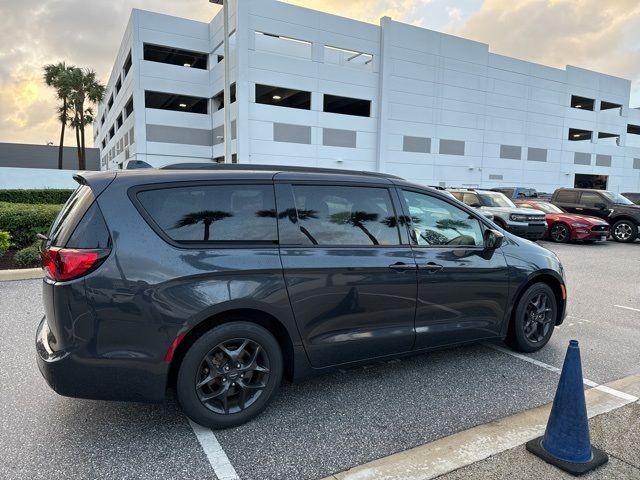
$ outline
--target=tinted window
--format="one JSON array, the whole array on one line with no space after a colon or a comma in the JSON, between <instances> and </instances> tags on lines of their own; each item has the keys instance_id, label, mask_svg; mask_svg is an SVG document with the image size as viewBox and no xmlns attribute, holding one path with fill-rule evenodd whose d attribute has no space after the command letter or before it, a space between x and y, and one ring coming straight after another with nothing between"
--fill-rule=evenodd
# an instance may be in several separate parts
<instances>
[{"instance_id":1,"label":"tinted window","mask_svg":"<svg viewBox=\"0 0 640 480\"><path fill-rule=\"evenodd\" d=\"M578 193L574 191L560 191L557 195L555 201L561 203L577 203Z\"/></svg>"},{"instance_id":2,"label":"tinted window","mask_svg":"<svg viewBox=\"0 0 640 480\"><path fill-rule=\"evenodd\" d=\"M300 229L307 243L322 245L399 245L399 232L396 218L388 190L383 188L328 186L294 186L295 201Z\"/></svg>"},{"instance_id":3,"label":"tinted window","mask_svg":"<svg viewBox=\"0 0 640 480\"><path fill-rule=\"evenodd\" d=\"M596 202L601 204L605 203L604 199L599 195L595 193L591 192L582 192L580 203L587 206L595 206Z\"/></svg>"},{"instance_id":4,"label":"tinted window","mask_svg":"<svg viewBox=\"0 0 640 480\"><path fill-rule=\"evenodd\" d=\"M110 236L102 214L96 202L94 202L75 229L66 245L67 248L110 248Z\"/></svg>"},{"instance_id":5,"label":"tinted window","mask_svg":"<svg viewBox=\"0 0 640 480\"><path fill-rule=\"evenodd\" d=\"M155 222L172 240L179 242L264 242L277 243L277 232L274 193L272 185L221 185L217 186L207 185L153 190L138 192L138 199Z\"/></svg>"},{"instance_id":6,"label":"tinted window","mask_svg":"<svg viewBox=\"0 0 640 480\"><path fill-rule=\"evenodd\" d=\"M51 246L64 246L75 228L80 219L85 213L94 200L94 196L89 186L81 185L75 191L68 200L52 225L48 235Z\"/></svg>"},{"instance_id":7,"label":"tinted window","mask_svg":"<svg viewBox=\"0 0 640 480\"><path fill-rule=\"evenodd\" d=\"M424 194L408 191L402 191L411 219L411 233L414 241L419 245L428 246L456 245L471 246L480 246L484 244L481 225L477 219L463 210L437 198Z\"/></svg>"}]
</instances>

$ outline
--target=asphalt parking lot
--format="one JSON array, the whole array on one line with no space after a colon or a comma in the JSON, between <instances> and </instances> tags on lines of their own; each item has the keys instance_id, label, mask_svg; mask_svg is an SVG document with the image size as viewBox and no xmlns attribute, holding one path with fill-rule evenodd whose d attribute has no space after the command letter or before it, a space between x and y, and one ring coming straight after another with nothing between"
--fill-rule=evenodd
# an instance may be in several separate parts
<instances>
[{"instance_id":1,"label":"asphalt parking lot","mask_svg":"<svg viewBox=\"0 0 640 480\"><path fill-rule=\"evenodd\" d=\"M285 383L275 401L259 418L241 427L213 433L240 479L316 479L511 414L552 401L558 374L486 345L474 345L338 372L297 384ZM0 431L0 479L66 476L72 479L103 478L217 478L191 426L172 399L162 405L125 404L61 398L48 388L35 365L33 344L36 326L42 315L39 280L0 282L0 405L2 420ZM594 245L559 245L543 243L558 254L567 270L570 305L567 320L555 333L547 348L529 357L560 368L569 338L580 340L584 376L600 384L640 372L640 241L630 245L608 242Z\"/></svg>"}]
</instances>

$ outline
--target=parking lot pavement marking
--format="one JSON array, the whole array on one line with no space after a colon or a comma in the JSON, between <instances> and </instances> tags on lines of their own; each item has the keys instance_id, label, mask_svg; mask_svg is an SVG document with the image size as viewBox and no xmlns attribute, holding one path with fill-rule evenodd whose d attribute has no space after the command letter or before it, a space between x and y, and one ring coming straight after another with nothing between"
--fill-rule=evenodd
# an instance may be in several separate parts
<instances>
[{"instance_id":1,"label":"parking lot pavement marking","mask_svg":"<svg viewBox=\"0 0 640 480\"><path fill-rule=\"evenodd\" d=\"M323 480L429 480L482 460L525 443L543 433L550 413L551 402L510 416L471 428L417 447L394 454L332 475ZM632 395L627 399L611 396L603 389L590 389L585 392L589 418L613 411L632 402ZM640 376L633 375L602 386L617 392L612 386L625 388L636 393L640 390Z\"/></svg>"},{"instance_id":2,"label":"parking lot pavement marking","mask_svg":"<svg viewBox=\"0 0 640 480\"><path fill-rule=\"evenodd\" d=\"M213 431L194 422L189 419L189 422L211 465L218 480L239 480L239 477L225 452L218 441Z\"/></svg>"},{"instance_id":3,"label":"parking lot pavement marking","mask_svg":"<svg viewBox=\"0 0 640 480\"><path fill-rule=\"evenodd\" d=\"M501 352L535 365L558 374L561 374L561 369L516 352L510 350L501 346L493 344L485 343L484 345L488 347ZM639 400L638 397L614 389L585 378L583 378L583 384L622 399L630 401L635 401Z\"/></svg>"},{"instance_id":4,"label":"parking lot pavement marking","mask_svg":"<svg viewBox=\"0 0 640 480\"><path fill-rule=\"evenodd\" d=\"M619 305L614 305L615 307L627 310L638 312L640 312L640 309L630 307Z\"/></svg>"}]
</instances>

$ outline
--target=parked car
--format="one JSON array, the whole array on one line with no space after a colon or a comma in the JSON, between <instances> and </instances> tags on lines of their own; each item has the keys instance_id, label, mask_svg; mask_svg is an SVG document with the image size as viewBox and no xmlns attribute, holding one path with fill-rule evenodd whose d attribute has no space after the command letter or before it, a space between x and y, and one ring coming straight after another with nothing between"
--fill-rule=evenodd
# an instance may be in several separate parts
<instances>
[{"instance_id":1,"label":"parked car","mask_svg":"<svg viewBox=\"0 0 640 480\"><path fill-rule=\"evenodd\" d=\"M497 187L490 190L502 193L509 198L513 199L522 198L537 198L538 194L535 188L525 187Z\"/></svg>"},{"instance_id":2,"label":"parked car","mask_svg":"<svg viewBox=\"0 0 640 480\"><path fill-rule=\"evenodd\" d=\"M629 192L621 193L621 195L625 197L635 204L640 206L640 193Z\"/></svg>"},{"instance_id":3,"label":"parked car","mask_svg":"<svg viewBox=\"0 0 640 480\"><path fill-rule=\"evenodd\" d=\"M634 204L628 199L620 194L604 190L573 188L560 188L555 191L552 197L552 203L568 212L598 217L608 222L611 226L611 237L618 242L632 242L637 238L640 221L640 206Z\"/></svg>"},{"instance_id":4,"label":"parked car","mask_svg":"<svg viewBox=\"0 0 640 480\"><path fill-rule=\"evenodd\" d=\"M605 241L608 237L610 228L608 223L600 218L566 213L560 208L548 202L535 199L520 199L513 202L520 207L527 208L536 209L544 212L547 224L547 232L545 237L555 242L583 241L586 242Z\"/></svg>"},{"instance_id":5,"label":"parked car","mask_svg":"<svg viewBox=\"0 0 640 480\"><path fill-rule=\"evenodd\" d=\"M544 214L537 210L517 207L514 203L503 194L499 192L485 190L467 189L450 189L449 191L459 200L472 207L490 211L494 216L494 222L502 228L518 236L534 241L543 238L547 228Z\"/></svg>"},{"instance_id":6,"label":"parked car","mask_svg":"<svg viewBox=\"0 0 640 480\"><path fill-rule=\"evenodd\" d=\"M554 253L496 229L480 213L438 191L386 175L339 171L289 170L283 167L253 167L253 171L226 165L214 170L178 171L149 169L78 173L79 186L56 219L43 245L43 297L45 314L36 333L37 364L51 388L63 395L85 398L161 402L169 385L174 388L183 411L194 421L216 429L238 425L260 413L272 399L283 377L296 380L344 366L487 339L505 339L516 351L533 352L543 347L565 316L566 292L563 267Z\"/></svg>"}]
</instances>

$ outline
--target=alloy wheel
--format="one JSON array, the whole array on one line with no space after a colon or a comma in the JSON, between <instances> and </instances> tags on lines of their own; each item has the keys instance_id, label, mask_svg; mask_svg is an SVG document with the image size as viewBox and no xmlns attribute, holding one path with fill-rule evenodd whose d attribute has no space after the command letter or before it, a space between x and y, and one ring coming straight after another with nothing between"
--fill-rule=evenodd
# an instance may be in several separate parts
<instances>
[{"instance_id":1,"label":"alloy wheel","mask_svg":"<svg viewBox=\"0 0 640 480\"><path fill-rule=\"evenodd\" d=\"M537 343L544 340L551 327L554 318L554 314L551 301L546 293L535 293L530 299L525 309L524 316L524 335L531 343Z\"/></svg>"},{"instance_id":2,"label":"alloy wheel","mask_svg":"<svg viewBox=\"0 0 640 480\"><path fill-rule=\"evenodd\" d=\"M556 242L562 243L568 240L569 236L569 232L566 226L559 223L552 226L550 234L552 239Z\"/></svg>"},{"instance_id":3,"label":"alloy wheel","mask_svg":"<svg viewBox=\"0 0 640 480\"><path fill-rule=\"evenodd\" d=\"M618 240L626 241L631 237L633 233L633 229L631 225L627 223L618 223L615 228L613 234Z\"/></svg>"},{"instance_id":4,"label":"alloy wheel","mask_svg":"<svg viewBox=\"0 0 640 480\"><path fill-rule=\"evenodd\" d=\"M224 414L237 413L244 410L256 402L267 386L270 372L269 359L264 349L257 342L244 338L237 338L228 340L217 345L205 355L197 371L195 382L196 393L201 403L207 408L215 413Z\"/></svg>"}]
</instances>

